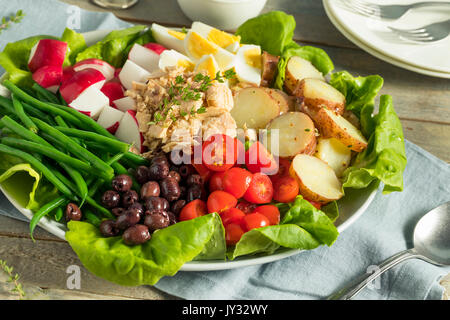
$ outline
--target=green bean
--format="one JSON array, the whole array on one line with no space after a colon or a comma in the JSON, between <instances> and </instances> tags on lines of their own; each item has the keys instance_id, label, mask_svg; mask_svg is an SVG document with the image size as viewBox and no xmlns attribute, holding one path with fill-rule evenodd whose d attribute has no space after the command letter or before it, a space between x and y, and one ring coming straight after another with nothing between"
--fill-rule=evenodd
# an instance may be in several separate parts
<instances>
[{"instance_id":1,"label":"green bean","mask_svg":"<svg viewBox=\"0 0 450 320\"><path fill-rule=\"evenodd\" d=\"M95 168L101 171L103 171L112 179L114 172L113 168L105 163L105 162L92 153L86 149L77 144L70 138L58 130L54 128L46 123L36 118L31 118L36 124L41 131L46 133L59 141L61 146L66 150L88 162Z\"/></svg>"},{"instance_id":2,"label":"green bean","mask_svg":"<svg viewBox=\"0 0 450 320\"><path fill-rule=\"evenodd\" d=\"M70 127L64 120L61 116L57 115L54 119L58 126L64 127L66 128L70 128ZM80 139L74 137L70 137L78 144L81 145L82 143Z\"/></svg>"},{"instance_id":3,"label":"green bean","mask_svg":"<svg viewBox=\"0 0 450 320\"><path fill-rule=\"evenodd\" d=\"M56 107L50 103L46 103L41 101L26 93L26 92L19 88L10 81L6 80L2 83L6 87L14 94L23 101L41 110L42 111L61 116L66 120L75 124L79 126L83 126L82 125L81 121L73 115L60 108ZM66 107L70 110L72 108ZM79 112L73 109L72 110Z\"/></svg>"},{"instance_id":4,"label":"green bean","mask_svg":"<svg viewBox=\"0 0 450 320\"><path fill-rule=\"evenodd\" d=\"M60 91L58 90L57 96L59 100L59 103L57 103L64 106L68 106L67 102L66 102L62 96Z\"/></svg>"},{"instance_id":5,"label":"green bean","mask_svg":"<svg viewBox=\"0 0 450 320\"><path fill-rule=\"evenodd\" d=\"M94 141L103 145L109 150L111 151L124 152L128 152L130 145L127 144L116 139L112 139L93 132L76 129L72 128L67 128L58 126L54 128L69 136L90 140Z\"/></svg>"},{"instance_id":6,"label":"green bean","mask_svg":"<svg viewBox=\"0 0 450 320\"><path fill-rule=\"evenodd\" d=\"M86 221L97 227L99 227L101 222L101 218L100 220L93 212L88 209L84 209L86 210L83 210L83 216L85 217Z\"/></svg>"},{"instance_id":7,"label":"green bean","mask_svg":"<svg viewBox=\"0 0 450 320\"><path fill-rule=\"evenodd\" d=\"M79 160L68 155L54 148L51 148L41 144L29 141L23 139L19 139L11 137L5 137L1 139L1 143L13 147L17 147L25 150L31 152L35 152L43 155L56 161L62 162L67 164L77 169L91 173L95 172L94 171L89 163Z\"/></svg>"},{"instance_id":8,"label":"green bean","mask_svg":"<svg viewBox=\"0 0 450 320\"><path fill-rule=\"evenodd\" d=\"M136 167L140 165L144 165L148 166L150 164L149 163L147 159L138 155L137 155L130 151L126 152L125 151L122 161L126 162L128 167ZM100 150L106 152L110 151L105 145L92 141L86 140L85 143L89 150Z\"/></svg>"},{"instance_id":9,"label":"green bean","mask_svg":"<svg viewBox=\"0 0 450 320\"><path fill-rule=\"evenodd\" d=\"M12 96L13 104L15 111L16 114L24 125L30 130L35 133L39 132L38 131L38 128L28 116L25 112L22 104L17 98L14 94Z\"/></svg>"},{"instance_id":10,"label":"green bean","mask_svg":"<svg viewBox=\"0 0 450 320\"><path fill-rule=\"evenodd\" d=\"M0 144L0 152L15 156L27 162L36 169L42 173L46 178L50 182L65 196L70 199L76 199L75 195L72 192L62 181L57 178L53 172L46 167L43 163L39 161L31 155L18 149L10 147L4 144Z\"/></svg>"},{"instance_id":11,"label":"green bean","mask_svg":"<svg viewBox=\"0 0 450 320\"><path fill-rule=\"evenodd\" d=\"M40 93L45 99L47 102L58 103L59 103L59 99L51 92L47 90L38 84L36 83L34 83L32 87L33 90L38 94Z\"/></svg>"},{"instance_id":12,"label":"green bean","mask_svg":"<svg viewBox=\"0 0 450 320\"><path fill-rule=\"evenodd\" d=\"M59 222L62 218L64 213L63 214L63 210L62 207L58 207L55 212L54 215L55 221Z\"/></svg>"},{"instance_id":13,"label":"green bean","mask_svg":"<svg viewBox=\"0 0 450 320\"><path fill-rule=\"evenodd\" d=\"M10 113L16 114L15 113L14 107L12 101L12 100L7 98L0 95L0 105L6 110Z\"/></svg>"},{"instance_id":14,"label":"green bean","mask_svg":"<svg viewBox=\"0 0 450 320\"><path fill-rule=\"evenodd\" d=\"M25 112L31 116L38 118L52 125L54 125L56 124L51 117L47 114L34 107L33 107L28 104L24 102L22 104L24 108Z\"/></svg>"},{"instance_id":15,"label":"green bean","mask_svg":"<svg viewBox=\"0 0 450 320\"><path fill-rule=\"evenodd\" d=\"M60 196L60 197L54 199L40 208L36 213L34 213L33 217L30 222L30 234L33 241L35 241L33 237L33 234L34 230L38 223L41 219L52 211L63 206L68 204L69 200L67 200L64 196Z\"/></svg>"}]
</instances>

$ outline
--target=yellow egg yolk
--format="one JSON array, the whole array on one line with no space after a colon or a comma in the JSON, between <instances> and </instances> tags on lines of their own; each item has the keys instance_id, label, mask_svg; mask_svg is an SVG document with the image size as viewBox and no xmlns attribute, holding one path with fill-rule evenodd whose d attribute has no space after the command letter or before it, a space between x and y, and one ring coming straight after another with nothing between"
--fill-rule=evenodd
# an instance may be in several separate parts
<instances>
[{"instance_id":1,"label":"yellow egg yolk","mask_svg":"<svg viewBox=\"0 0 450 320\"><path fill-rule=\"evenodd\" d=\"M214 54L218 51L217 50L216 46L211 42L207 40L195 32L191 32L188 41L188 49L189 53L197 59L203 56L204 55L210 54Z\"/></svg>"},{"instance_id":2,"label":"yellow egg yolk","mask_svg":"<svg viewBox=\"0 0 450 320\"><path fill-rule=\"evenodd\" d=\"M172 30L168 30L168 34L180 40L184 40L186 36L186 34L185 33Z\"/></svg>"},{"instance_id":3,"label":"yellow egg yolk","mask_svg":"<svg viewBox=\"0 0 450 320\"><path fill-rule=\"evenodd\" d=\"M214 43L223 48L225 48L234 43L240 41L240 36L235 36L222 31L217 29L212 29L208 34L207 40L208 40Z\"/></svg>"},{"instance_id":4,"label":"yellow egg yolk","mask_svg":"<svg viewBox=\"0 0 450 320\"><path fill-rule=\"evenodd\" d=\"M255 68L261 68L262 63L261 59L262 59L260 50L259 50L256 48L251 48L253 49L246 50L244 53L244 57L246 64Z\"/></svg>"}]
</instances>

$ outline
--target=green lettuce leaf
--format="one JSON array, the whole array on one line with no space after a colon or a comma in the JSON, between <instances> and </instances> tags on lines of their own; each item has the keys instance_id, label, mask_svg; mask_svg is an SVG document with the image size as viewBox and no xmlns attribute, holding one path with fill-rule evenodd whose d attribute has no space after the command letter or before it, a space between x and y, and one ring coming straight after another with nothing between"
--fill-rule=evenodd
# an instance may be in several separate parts
<instances>
[{"instance_id":1,"label":"green lettuce leaf","mask_svg":"<svg viewBox=\"0 0 450 320\"><path fill-rule=\"evenodd\" d=\"M243 235L238 243L227 254L230 259L245 255L261 253L270 254L281 248L285 248L307 250L313 249L321 245L326 245L331 246L337 238L339 234L331 219L323 212L317 209L299 195L294 202L287 204L278 204L279 209L283 217L279 225L269 226L251 230Z\"/></svg>"},{"instance_id":2,"label":"green lettuce leaf","mask_svg":"<svg viewBox=\"0 0 450 320\"><path fill-rule=\"evenodd\" d=\"M86 43L83 35L78 33L71 29L66 28L63 33L60 39L68 44L68 49L66 55L66 57L64 62L64 66L69 66L75 63L76 57L78 53L86 49Z\"/></svg>"},{"instance_id":3,"label":"green lettuce leaf","mask_svg":"<svg viewBox=\"0 0 450 320\"><path fill-rule=\"evenodd\" d=\"M86 222L69 221L66 236L67 240L80 259L84 266L92 273L113 282L126 286L153 285L163 276L174 276L183 264L192 260L200 254L204 254L204 249L212 239L218 242L217 235L218 231L223 233L223 229L220 216L214 213L191 220L177 223L167 228L159 230L153 234L151 240L141 245L133 246L126 246L121 237L104 238L96 227ZM224 237L219 241L224 242Z\"/></svg>"},{"instance_id":4,"label":"green lettuce leaf","mask_svg":"<svg viewBox=\"0 0 450 320\"><path fill-rule=\"evenodd\" d=\"M75 60L78 62L87 59L94 58L103 60L116 67L121 67L127 58L129 50L133 44L137 42L141 44L148 39L152 40L153 39L144 25L138 25L122 30L114 30L107 35L99 42L78 53Z\"/></svg>"}]
</instances>

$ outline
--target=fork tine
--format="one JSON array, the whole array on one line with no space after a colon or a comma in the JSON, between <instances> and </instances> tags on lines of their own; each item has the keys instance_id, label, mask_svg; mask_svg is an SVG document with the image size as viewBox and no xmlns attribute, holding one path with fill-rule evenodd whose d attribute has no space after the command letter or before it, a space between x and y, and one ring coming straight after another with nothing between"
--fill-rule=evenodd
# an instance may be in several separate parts
<instances>
[{"instance_id":1,"label":"fork tine","mask_svg":"<svg viewBox=\"0 0 450 320\"><path fill-rule=\"evenodd\" d=\"M429 42L434 40L434 37L428 34L429 33L420 34L402 33L400 33L396 32L399 37L405 39L412 41L421 42Z\"/></svg>"},{"instance_id":2,"label":"fork tine","mask_svg":"<svg viewBox=\"0 0 450 320\"><path fill-rule=\"evenodd\" d=\"M426 32L426 30L425 28L409 29L399 29L392 27L389 26L390 29L397 32L415 33L421 33Z\"/></svg>"},{"instance_id":3,"label":"fork tine","mask_svg":"<svg viewBox=\"0 0 450 320\"><path fill-rule=\"evenodd\" d=\"M359 2L354 2L357 0L347 0L345 2L349 8L350 8L358 13L368 16L380 16L380 12L378 8L374 7L371 7Z\"/></svg>"}]
</instances>

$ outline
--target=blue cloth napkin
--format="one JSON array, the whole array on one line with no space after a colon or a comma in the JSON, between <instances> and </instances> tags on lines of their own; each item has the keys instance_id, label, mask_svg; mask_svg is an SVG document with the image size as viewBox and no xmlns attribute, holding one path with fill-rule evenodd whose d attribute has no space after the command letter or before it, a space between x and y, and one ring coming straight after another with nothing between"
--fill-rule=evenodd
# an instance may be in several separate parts
<instances>
[{"instance_id":1,"label":"blue cloth napkin","mask_svg":"<svg viewBox=\"0 0 450 320\"><path fill-rule=\"evenodd\" d=\"M408 163L405 173L405 188L403 192L383 196L380 191L365 213L351 226L342 233L332 247L322 247L309 251L272 263L225 271L203 272L180 272L173 277L167 277L160 280L155 287L170 294L188 299L322 299L337 290L362 273L372 270L373 266L390 256L411 246L413 230L416 223L424 213L440 204L450 200L450 166L412 143L406 142ZM443 289L439 284L440 277L450 272L450 268L440 268L419 260L410 260L399 265L384 274L370 286L357 295L355 299L442 299ZM27 15L19 25L14 25L0 36L0 51L10 41L15 41L31 35L42 34L60 35L65 27L70 6L53 0L46 1L26 0L13 1L0 0L1 14L11 14L22 8ZM111 14L89 12L81 10L81 20L79 32L126 27L128 24L117 19ZM27 221L4 197L0 194L0 214Z\"/></svg>"}]
</instances>

